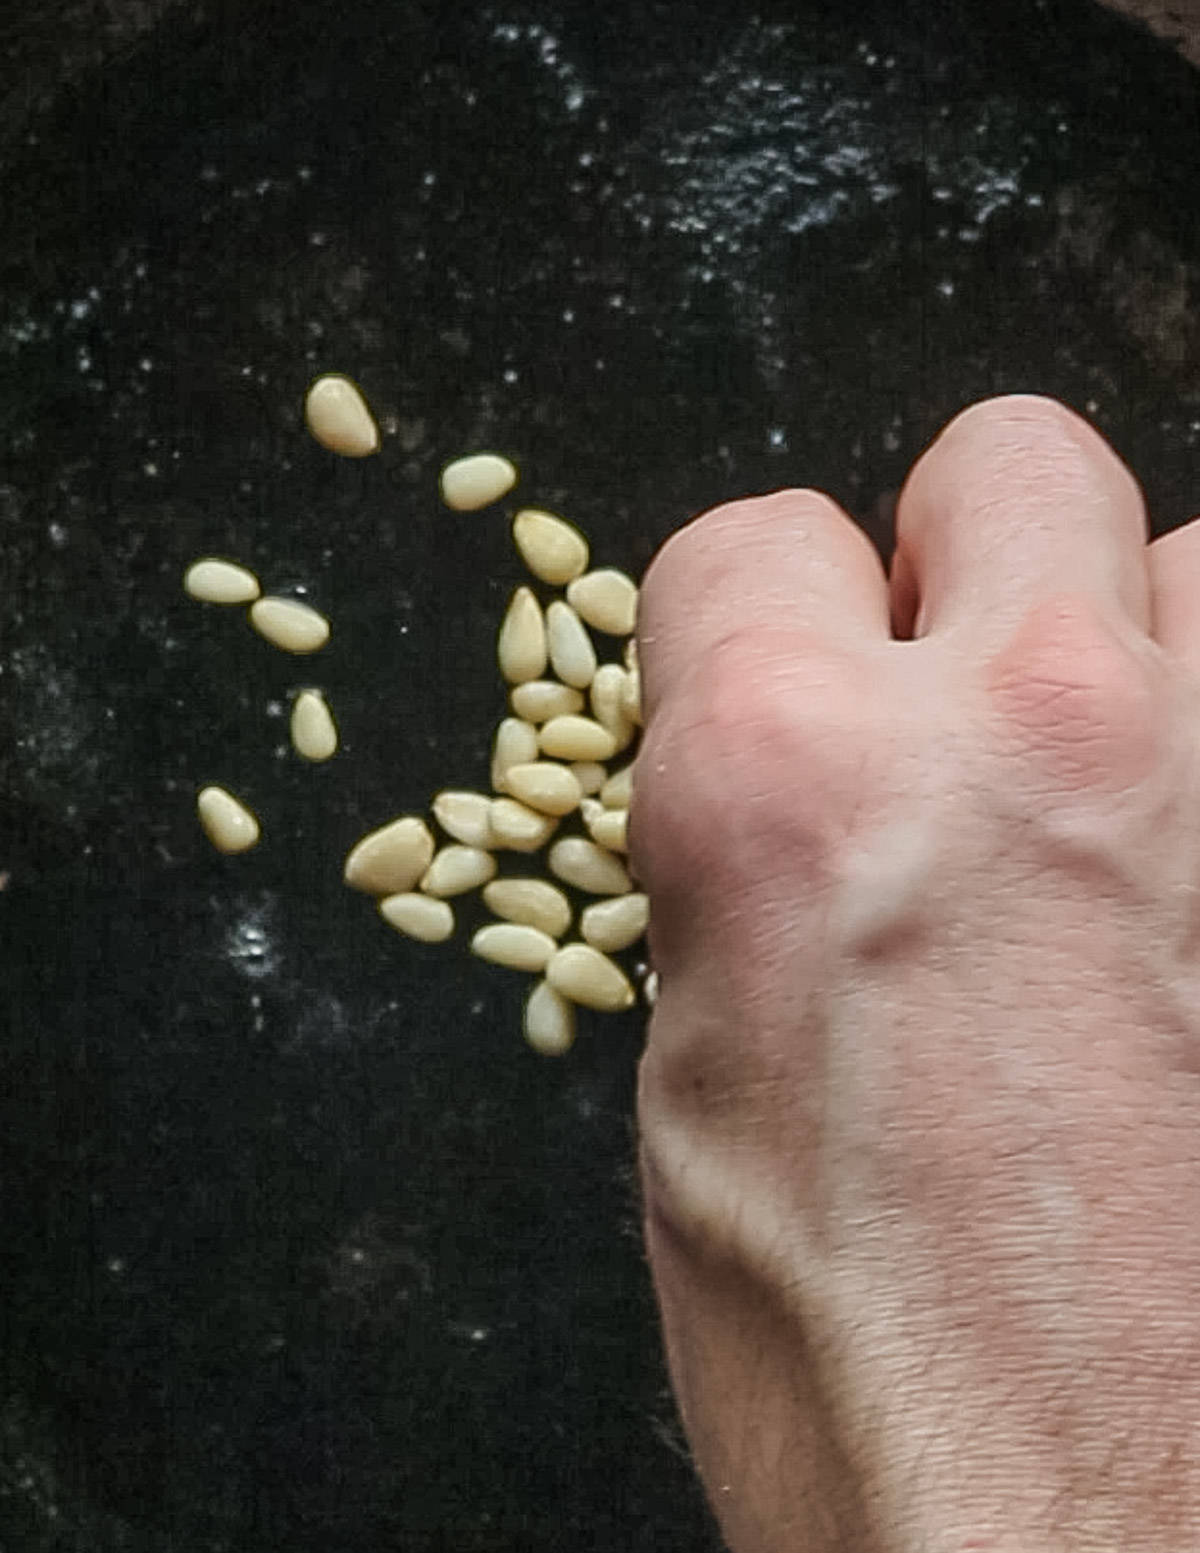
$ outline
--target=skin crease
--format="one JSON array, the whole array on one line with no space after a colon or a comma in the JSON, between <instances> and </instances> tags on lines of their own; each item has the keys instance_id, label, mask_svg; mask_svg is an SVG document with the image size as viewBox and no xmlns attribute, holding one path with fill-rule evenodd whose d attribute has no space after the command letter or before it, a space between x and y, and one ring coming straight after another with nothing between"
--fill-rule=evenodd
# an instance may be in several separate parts
<instances>
[{"instance_id":1,"label":"skin crease","mask_svg":"<svg viewBox=\"0 0 1200 1553\"><path fill-rule=\"evenodd\" d=\"M634 870L651 897L651 953L662 981L640 1073L639 1116L646 1238L674 1386L706 1490L734 1553L1137 1553L1200 1546L1200 607L1200 523L1150 544L1138 483L1097 433L1065 406L1031 395L978 403L956 418L917 462L897 505L898 548L890 579L854 523L820 492L789 491L720 508L684 528L661 550L643 584L638 626L647 727L634 774L630 840Z\"/></svg>"}]
</instances>

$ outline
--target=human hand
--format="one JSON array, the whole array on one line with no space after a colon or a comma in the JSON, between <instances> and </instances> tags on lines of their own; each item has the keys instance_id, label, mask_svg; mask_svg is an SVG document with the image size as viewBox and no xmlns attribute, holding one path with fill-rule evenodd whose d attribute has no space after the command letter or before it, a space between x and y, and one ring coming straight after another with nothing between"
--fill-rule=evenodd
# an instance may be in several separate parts
<instances>
[{"instance_id":1,"label":"human hand","mask_svg":"<svg viewBox=\"0 0 1200 1553\"><path fill-rule=\"evenodd\" d=\"M674 1384L703 1480L736 1552L1031 1553L1200 1548L1200 523L1147 545L1143 500L1131 474L1087 423L1053 401L1020 395L978 404L956 418L919 461L898 500L898 552L889 583L867 539L827 496L794 490L717 509L671 538L644 580L639 624L646 730L634 777L631 850L652 902L651 954L662 981L639 1080L646 1235Z\"/></svg>"}]
</instances>

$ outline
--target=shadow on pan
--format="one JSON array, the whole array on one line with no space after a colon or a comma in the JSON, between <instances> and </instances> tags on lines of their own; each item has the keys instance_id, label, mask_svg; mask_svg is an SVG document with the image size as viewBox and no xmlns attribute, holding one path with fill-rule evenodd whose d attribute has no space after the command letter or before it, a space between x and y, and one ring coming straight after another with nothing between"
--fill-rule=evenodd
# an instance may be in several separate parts
<instances>
[{"instance_id":1,"label":"shadow on pan","mask_svg":"<svg viewBox=\"0 0 1200 1553\"><path fill-rule=\"evenodd\" d=\"M595 1022L566 1062L540 1062L517 1037L521 990L456 951L401 945L339 884L340 857L362 831L452 785L478 785L502 696L491 661L495 621L518 572L502 521L447 516L434 498L443 460L484 445L518 458L524 499L560 509L590 532L597 558L638 571L673 527L716 501L793 482L829 489L888 551L889 500L921 446L966 401L1006 389L1053 392L1091 416L1143 478L1159 530L1188 518L1199 417L1195 364L1195 82L1187 67L1130 26L1083 3L825 5L698 8L685 28L666 6L273 5L124 9L113 0L102 35L90 9L12 31L8 57L26 65L1 117L0 204L14 213L1 262L0 952L5 971L0 1169L6 1212L0 1410L0 1539L15 1550L480 1550L717 1548L669 1403L638 1232L630 1122L640 1018ZM181 570L203 552L232 554L329 610L335 639L318 664L282 663L237 622L181 598ZM303 436L301 394L320 369L353 373L385 425L385 451L366 465L338 464ZM265 844L247 859L213 859L195 832L193 791L209 779L236 786L264 816ZM287 695L316 677L340 715L345 747L328 769L299 771L285 754Z\"/></svg>"}]
</instances>

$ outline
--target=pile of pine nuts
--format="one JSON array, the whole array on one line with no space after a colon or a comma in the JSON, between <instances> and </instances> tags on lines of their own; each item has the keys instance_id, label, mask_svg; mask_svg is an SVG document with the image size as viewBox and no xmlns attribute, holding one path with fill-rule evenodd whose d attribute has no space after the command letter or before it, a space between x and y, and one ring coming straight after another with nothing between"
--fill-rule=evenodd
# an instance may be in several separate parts
<instances>
[{"instance_id":1,"label":"pile of pine nuts","mask_svg":"<svg viewBox=\"0 0 1200 1553\"><path fill-rule=\"evenodd\" d=\"M456 929L452 900L478 890L495 920L475 931L469 948L489 963L537 976L525 1003L524 1034L532 1049L559 1056L575 1042L577 1006L612 1013L635 1002L634 984L614 956L637 946L647 930L648 899L634 887L625 859L633 757L642 719L635 631L638 592L634 581L616 568L589 569L590 545L578 529L554 513L524 507L511 519L514 545L535 581L560 592L543 607L531 586L517 587L499 627L497 655L509 702L493 738L488 790L444 788L431 801L431 818L404 814L362 837L344 861L345 884L376 899L382 919L402 935L430 944L447 941ZM188 567L183 586L193 598L220 605L249 605L250 624L267 640L290 654L316 653L329 638L329 623L318 612L295 600L262 596L257 577L234 562L208 556ZM353 381L339 374L317 378L306 396L305 419L316 441L344 457L363 457L380 448L378 425ZM443 502L455 512L490 507L514 489L519 474L508 458L480 452L446 464L439 481ZM228 790L208 785L197 796L198 817L212 844L223 853L244 853L261 839L259 819ZM336 722L321 690L305 689L294 698L291 719L292 746L307 761L327 761L339 746ZM543 851L550 876L499 877L498 853L534 857ZM569 939L576 913L563 886L593 900L579 911L578 938ZM601 663L593 634L616 640L620 651ZM642 991L652 1003L656 984L651 972Z\"/></svg>"}]
</instances>

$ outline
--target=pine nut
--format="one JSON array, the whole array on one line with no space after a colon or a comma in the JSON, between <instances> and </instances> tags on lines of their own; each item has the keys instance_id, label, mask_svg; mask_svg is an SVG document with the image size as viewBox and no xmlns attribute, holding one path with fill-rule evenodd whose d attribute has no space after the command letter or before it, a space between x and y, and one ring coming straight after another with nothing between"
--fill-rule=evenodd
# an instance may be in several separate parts
<instances>
[{"instance_id":1,"label":"pine nut","mask_svg":"<svg viewBox=\"0 0 1200 1553\"><path fill-rule=\"evenodd\" d=\"M639 667L639 650L636 636L630 636L625 644L623 652L623 660L625 668L631 672Z\"/></svg>"},{"instance_id":2,"label":"pine nut","mask_svg":"<svg viewBox=\"0 0 1200 1553\"><path fill-rule=\"evenodd\" d=\"M336 725L324 696L318 690L303 690L296 698L291 712L290 730L293 747L302 758L315 763L329 760L338 748L338 735Z\"/></svg>"},{"instance_id":3,"label":"pine nut","mask_svg":"<svg viewBox=\"0 0 1200 1553\"><path fill-rule=\"evenodd\" d=\"M645 933L649 918L648 896L640 892L628 894L597 902L584 910L581 916L581 931L583 939L595 948L607 953L614 953L627 949Z\"/></svg>"},{"instance_id":4,"label":"pine nut","mask_svg":"<svg viewBox=\"0 0 1200 1553\"><path fill-rule=\"evenodd\" d=\"M433 838L423 820L415 816L403 816L365 835L351 850L344 865L344 881L348 886L376 896L390 896L411 891L430 865L434 854Z\"/></svg>"},{"instance_id":5,"label":"pine nut","mask_svg":"<svg viewBox=\"0 0 1200 1553\"><path fill-rule=\"evenodd\" d=\"M546 614L546 629L550 662L555 672L564 683L577 689L585 689L592 681L597 665L595 649L576 611L568 603L558 600L550 604Z\"/></svg>"},{"instance_id":6,"label":"pine nut","mask_svg":"<svg viewBox=\"0 0 1200 1553\"><path fill-rule=\"evenodd\" d=\"M379 430L364 399L356 385L346 375L329 374L317 378L309 388L305 402L305 419L311 433L322 446L342 456L358 458L378 452L380 445Z\"/></svg>"},{"instance_id":7,"label":"pine nut","mask_svg":"<svg viewBox=\"0 0 1200 1553\"><path fill-rule=\"evenodd\" d=\"M259 597L261 590L259 582L253 573L238 564L216 558L204 558L192 564L184 575L184 589L191 597L204 602L233 605L252 602Z\"/></svg>"},{"instance_id":8,"label":"pine nut","mask_svg":"<svg viewBox=\"0 0 1200 1553\"><path fill-rule=\"evenodd\" d=\"M441 494L446 506L458 511L478 510L497 501L515 486L518 476L516 468L507 458L491 453L480 453L455 460L444 467L441 474Z\"/></svg>"},{"instance_id":9,"label":"pine nut","mask_svg":"<svg viewBox=\"0 0 1200 1553\"><path fill-rule=\"evenodd\" d=\"M435 818L442 829L456 841L472 847L487 849L492 843L490 820L491 799L484 794L467 791L445 790L436 795L431 806Z\"/></svg>"},{"instance_id":10,"label":"pine nut","mask_svg":"<svg viewBox=\"0 0 1200 1553\"><path fill-rule=\"evenodd\" d=\"M524 1017L524 1031L526 1040L533 1049L543 1056L559 1056L565 1054L574 1043L576 1031L575 1006L542 979L533 989L526 1002Z\"/></svg>"},{"instance_id":11,"label":"pine nut","mask_svg":"<svg viewBox=\"0 0 1200 1553\"><path fill-rule=\"evenodd\" d=\"M500 628L498 640L498 662L503 677L512 684L536 680L544 673L547 665L547 630L542 611L532 591L523 585L515 591Z\"/></svg>"},{"instance_id":12,"label":"pine nut","mask_svg":"<svg viewBox=\"0 0 1200 1553\"><path fill-rule=\"evenodd\" d=\"M495 915L514 922L535 927L555 938L561 937L569 928L572 917L572 908L566 896L557 886L539 878L509 878L495 880L483 889L483 901Z\"/></svg>"},{"instance_id":13,"label":"pine nut","mask_svg":"<svg viewBox=\"0 0 1200 1553\"><path fill-rule=\"evenodd\" d=\"M554 817L538 812L511 798L499 798L492 801L490 821L496 847L525 853L537 851L546 844L557 828L558 822Z\"/></svg>"},{"instance_id":14,"label":"pine nut","mask_svg":"<svg viewBox=\"0 0 1200 1553\"><path fill-rule=\"evenodd\" d=\"M330 635L329 622L318 611L296 600L269 596L258 599L250 608L250 620L255 630L267 640L282 650L296 654L312 653L324 646Z\"/></svg>"},{"instance_id":15,"label":"pine nut","mask_svg":"<svg viewBox=\"0 0 1200 1553\"><path fill-rule=\"evenodd\" d=\"M628 817L628 810L606 808L601 805L600 812L586 822L591 838L600 846L608 851L624 853L628 851L627 829Z\"/></svg>"},{"instance_id":16,"label":"pine nut","mask_svg":"<svg viewBox=\"0 0 1200 1553\"><path fill-rule=\"evenodd\" d=\"M640 671L636 666L627 672L622 698L622 711L629 721L640 727L643 723L643 717L641 701L641 682Z\"/></svg>"},{"instance_id":17,"label":"pine nut","mask_svg":"<svg viewBox=\"0 0 1200 1553\"><path fill-rule=\"evenodd\" d=\"M479 957L501 966L531 972L542 972L556 952L557 945L552 937L531 926L508 923L496 923L480 928L472 938L470 949Z\"/></svg>"},{"instance_id":18,"label":"pine nut","mask_svg":"<svg viewBox=\"0 0 1200 1553\"><path fill-rule=\"evenodd\" d=\"M551 762L535 762L511 766L506 775L507 790L516 799L541 813L561 817L578 808L582 794L577 779L568 767Z\"/></svg>"},{"instance_id":19,"label":"pine nut","mask_svg":"<svg viewBox=\"0 0 1200 1553\"><path fill-rule=\"evenodd\" d=\"M632 579L619 570L607 568L588 573L572 581L567 588L567 601L587 624L598 630L614 635L627 635L633 632L636 620L637 588Z\"/></svg>"},{"instance_id":20,"label":"pine nut","mask_svg":"<svg viewBox=\"0 0 1200 1553\"><path fill-rule=\"evenodd\" d=\"M400 893L382 899L379 904L380 914L394 929L412 938L429 943L445 942L452 934L454 927L454 911L446 901L417 893Z\"/></svg>"},{"instance_id":21,"label":"pine nut","mask_svg":"<svg viewBox=\"0 0 1200 1553\"><path fill-rule=\"evenodd\" d=\"M514 685L510 698L512 709L517 716L535 724L543 723L553 717L581 712L585 704L584 695L575 688L549 680L537 679Z\"/></svg>"},{"instance_id":22,"label":"pine nut","mask_svg":"<svg viewBox=\"0 0 1200 1553\"><path fill-rule=\"evenodd\" d=\"M491 852L479 848L462 845L450 845L438 851L420 881L420 890L431 896L446 897L460 895L485 884L494 878L498 866Z\"/></svg>"},{"instance_id":23,"label":"pine nut","mask_svg":"<svg viewBox=\"0 0 1200 1553\"><path fill-rule=\"evenodd\" d=\"M611 733L592 719L576 715L566 715L550 719L541 729L539 739L540 748L543 753L554 758L570 761L603 761L611 758L616 751L616 742Z\"/></svg>"},{"instance_id":24,"label":"pine nut","mask_svg":"<svg viewBox=\"0 0 1200 1553\"><path fill-rule=\"evenodd\" d=\"M620 665L608 663L598 669L590 687L591 708L594 718L614 736L617 753L627 748L634 735L634 725L625 712L624 703L628 675Z\"/></svg>"},{"instance_id":25,"label":"pine nut","mask_svg":"<svg viewBox=\"0 0 1200 1553\"><path fill-rule=\"evenodd\" d=\"M628 808L631 803L633 767L631 763L609 777L600 790L600 802L607 808Z\"/></svg>"},{"instance_id":26,"label":"pine nut","mask_svg":"<svg viewBox=\"0 0 1200 1553\"><path fill-rule=\"evenodd\" d=\"M562 838L551 847L548 857L549 870L566 883L587 893L599 895L622 895L632 890L632 882L621 860L587 838L573 836Z\"/></svg>"},{"instance_id":27,"label":"pine nut","mask_svg":"<svg viewBox=\"0 0 1200 1553\"><path fill-rule=\"evenodd\" d=\"M582 795L593 796L601 790L607 780L608 774L606 768L598 762L590 761L577 761L572 763L570 768L578 780Z\"/></svg>"},{"instance_id":28,"label":"pine nut","mask_svg":"<svg viewBox=\"0 0 1200 1553\"><path fill-rule=\"evenodd\" d=\"M497 729L493 747L491 767L491 784L496 793L504 793L506 789L506 774L511 765L532 763L538 760L540 751L538 731L532 724L518 718L509 717L502 720Z\"/></svg>"},{"instance_id":29,"label":"pine nut","mask_svg":"<svg viewBox=\"0 0 1200 1553\"><path fill-rule=\"evenodd\" d=\"M513 521L513 539L528 569L542 581L558 586L566 585L586 571L589 557L588 542L578 530L561 518L537 509L525 509L517 513Z\"/></svg>"},{"instance_id":30,"label":"pine nut","mask_svg":"<svg viewBox=\"0 0 1200 1553\"><path fill-rule=\"evenodd\" d=\"M573 943L558 950L546 966L546 978L551 987L573 1002L599 1011L614 1012L629 1008L635 1000L633 988L620 966L589 944Z\"/></svg>"},{"instance_id":31,"label":"pine nut","mask_svg":"<svg viewBox=\"0 0 1200 1553\"><path fill-rule=\"evenodd\" d=\"M248 808L224 788L213 785L200 789L197 798L197 812L202 827L211 844L219 851L228 855L239 854L252 848L260 840L261 830L258 820Z\"/></svg>"}]
</instances>

